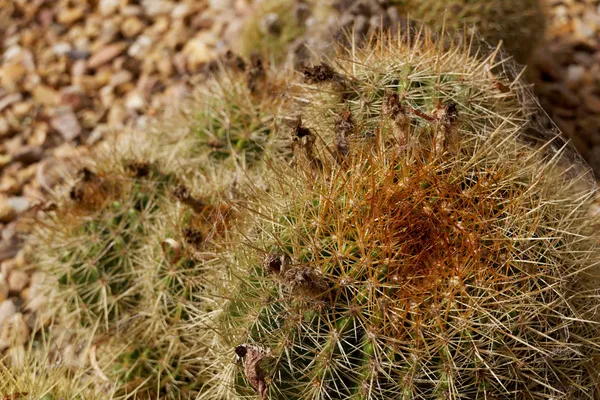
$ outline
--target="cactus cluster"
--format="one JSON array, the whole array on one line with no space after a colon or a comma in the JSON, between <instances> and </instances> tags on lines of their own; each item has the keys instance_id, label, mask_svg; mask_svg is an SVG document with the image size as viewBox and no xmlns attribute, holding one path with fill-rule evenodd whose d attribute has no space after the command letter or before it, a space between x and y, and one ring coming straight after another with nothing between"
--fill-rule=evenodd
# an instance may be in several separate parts
<instances>
[{"instance_id":1,"label":"cactus cluster","mask_svg":"<svg viewBox=\"0 0 600 400\"><path fill-rule=\"evenodd\" d=\"M598 320L600 240L585 212L594 194L584 173L565 164L558 137L536 148L526 146L537 108L519 79L501 69L511 64L492 55L474 59L466 42L416 29L405 35L378 35L330 62L303 67L300 73L289 70L275 71L257 55L245 60L230 53L221 62L228 67L201 89L198 99L154 129L127 135L97 152L39 220L29 244L37 267L48 274L47 288L57 325L45 330L59 331L61 323L88 342L79 373L97 385L76 385L73 392L51 392L44 379L7 386L7 391L72 398L94 398L96 389L113 398L284 399L597 398L600 349ZM74 372L57 370L56 385L65 385Z\"/></svg>"},{"instance_id":2,"label":"cactus cluster","mask_svg":"<svg viewBox=\"0 0 600 400\"><path fill-rule=\"evenodd\" d=\"M95 349L94 354L102 382L116 382L115 396L147 398L189 398L200 384L203 370L207 368L205 356L206 346L199 345L200 336L183 329L190 322L191 309L208 315L218 306L206 284L216 280L218 259L215 255L221 241L226 240L230 222L236 212L228 204L237 180L235 170L213 160L213 148L206 143L207 134L186 123L185 129L154 137L147 135L143 137L125 136L114 145L107 144L105 151L98 151L93 161L83 168L38 221L37 228L30 240L31 256L37 268L47 274L46 290L58 324L67 324L81 335L90 337ZM236 152L238 158L245 159L245 151ZM216 120L224 115L216 113L211 116Z\"/></svg>"}]
</instances>

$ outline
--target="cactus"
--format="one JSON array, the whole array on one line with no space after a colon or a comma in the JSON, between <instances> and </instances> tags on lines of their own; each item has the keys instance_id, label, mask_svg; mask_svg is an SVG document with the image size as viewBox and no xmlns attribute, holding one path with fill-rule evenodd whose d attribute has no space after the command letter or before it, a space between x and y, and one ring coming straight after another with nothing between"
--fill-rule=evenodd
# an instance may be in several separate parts
<instances>
[{"instance_id":1,"label":"cactus","mask_svg":"<svg viewBox=\"0 0 600 400\"><path fill-rule=\"evenodd\" d=\"M307 84L303 100L306 107L291 128L295 153L292 165L272 159L267 189L256 188L252 227L243 237L245 245L232 248L231 276L237 284L218 321L223 342L221 352L239 360L234 370L222 359L221 385L206 387L203 398L217 399L226 388L235 387L229 398L255 396L265 399L313 399L556 398L596 398L598 385L599 329L597 325L599 238L586 213L594 194L586 179L561 161L565 149L529 148L522 141L535 106L519 82L489 72L494 58L478 61L468 56L466 49L452 47L444 53L425 36L411 39L383 39L340 59L337 69L325 64L305 69Z\"/></svg>"},{"instance_id":2,"label":"cactus","mask_svg":"<svg viewBox=\"0 0 600 400\"><path fill-rule=\"evenodd\" d=\"M83 324L92 326L98 322L107 330L127 314L136 309L140 302L144 283L141 279L145 267L140 265L139 254L143 251L146 240L158 215L159 203L165 195L165 187L175 178L163 174L152 165L131 163L131 171L120 170L92 172L89 168L84 168L69 194L70 199L56 206L56 210L48 214L49 218L39 225L41 229L37 234L41 245L36 247L39 267L55 278L57 287L52 291L58 305L66 307L80 317Z\"/></svg>"},{"instance_id":3,"label":"cactus","mask_svg":"<svg viewBox=\"0 0 600 400\"><path fill-rule=\"evenodd\" d=\"M467 0L405 0L400 3L400 10L418 20L422 20L430 26L439 29L443 26L451 29L462 30L463 26L471 27L492 45L496 45L502 40L509 54L513 55L518 62L525 63L529 60L536 45L543 36L545 23L544 13L540 0L519 0L515 1L499 0L479 0L475 1Z\"/></svg>"},{"instance_id":4,"label":"cactus","mask_svg":"<svg viewBox=\"0 0 600 400\"><path fill-rule=\"evenodd\" d=\"M312 12L313 5L304 1L276 0L265 0L257 3L256 8L246 22L241 33L240 51L244 56L248 57L256 53L260 55L267 55L277 63L285 60L289 45L306 32L306 20Z\"/></svg>"},{"instance_id":5,"label":"cactus","mask_svg":"<svg viewBox=\"0 0 600 400\"><path fill-rule=\"evenodd\" d=\"M433 29L460 32L465 28L478 34L494 48L502 41L509 53L520 63L526 64L543 35L545 24L545 13L539 0L510 1L504 0L401 0L397 1L345 0L307 4L290 0L273 0L262 2L263 6L250 15L246 23L242 38L242 52L257 51L268 54L277 62L285 60L288 53L301 60L321 57L323 51L332 51L331 40L344 41L347 36L357 42L368 36L378 28L390 29L394 32L405 27L405 16L423 22ZM303 20L295 17L299 6L314 20L309 24L303 24ZM273 27L270 33L265 25Z\"/></svg>"},{"instance_id":6,"label":"cactus","mask_svg":"<svg viewBox=\"0 0 600 400\"><path fill-rule=\"evenodd\" d=\"M113 392L110 385L98 384L101 380L97 375L92 366L88 364L83 365L79 368L73 368L73 364L80 361L77 357L86 361L89 348L89 338L74 335L71 340L79 345L78 354L63 348L58 356L56 344L51 344L48 338L37 341L26 348L14 348L4 354L0 362L0 392L4 399L36 399L47 400L70 399L90 400L110 398ZM59 342L58 337L52 337L53 341Z\"/></svg>"},{"instance_id":7,"label":"cactus","mask_svg":"<svg viewBox=\"0 0 600 400\"><path fill-rule=\"evenodd\" d=\"M63 192L58 191L55 202L39 220L29 243L35 266L47 274L46 290L58 321L68 321L89 334L97 346L97 367L106 379L116 383L115 397L139 396L153 398L186 398L195 396L205 380L211 379L204 371L210 369L210 343L216 340L212 331L183 330L188 324L209 325L219 306L209 282L218 281L225 270L218 254L233 224L238 222L234 203L245 196L236 186L254 173L249 167L257 165L264 151L277 155L286 151L275 133L280 121L286 114L283 106L284 96L269 94L285 84L287 77L271 71L255 56L248 65L238 57L228 53L222 64L233 67L210 80L198 98L145 132L128 134L104 144Z\"/></svg>"}]
</instances>

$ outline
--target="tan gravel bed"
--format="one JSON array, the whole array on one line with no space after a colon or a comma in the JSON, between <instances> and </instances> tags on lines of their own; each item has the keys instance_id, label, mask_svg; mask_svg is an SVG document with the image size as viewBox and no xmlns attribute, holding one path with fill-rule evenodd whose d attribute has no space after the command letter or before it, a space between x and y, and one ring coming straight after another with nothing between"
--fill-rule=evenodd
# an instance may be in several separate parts
<instances>
[{"instance_id":1,"label":"tan gravel bed","mask_svg":"<svg viewBox=\"0 0 600 400\"><path fill-rule=\"evenodd\" d=\"M600 0L543 0L547 2L549 14L545 41L536 52L533 63L529 70L530 78L533 82L541 103L544 108L559 127L573 142L595 172L597 178L600 177Z\"/></svg>"}]
</instances>

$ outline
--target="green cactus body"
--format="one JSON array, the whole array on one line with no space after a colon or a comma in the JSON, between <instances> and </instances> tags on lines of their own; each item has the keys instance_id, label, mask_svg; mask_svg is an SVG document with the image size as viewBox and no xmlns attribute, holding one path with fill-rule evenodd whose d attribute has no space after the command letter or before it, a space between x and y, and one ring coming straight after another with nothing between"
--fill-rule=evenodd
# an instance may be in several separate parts
<instances>
[{"instance_id":1,"label":"green cactus body","mask_svg":"<svg viewBox=\"0 0 600 400\"><path fill-rule=\"evenodd\" d=\"M243 237L247 246L233 249L239 270L233 273L237 285L219 320L221 335L237 350L238 375L222 385L237 385L237 395L277 399L321 399L560 398L594 398L599 379L593 373L600 351L593 308L600 294L592 283L597 280L598 235L587 221L586 207L594 196L581 175L575 180L559 161L561 154L525 147L518 137L526 126L530 103L522 96L519 82L503 82L503 76L490 76L488 67L454 47L440 55L435 44L422 37L411 42L383 40L353 54L352 61L340 61L339 69L324 66L304 72L316 85L306 87L305 110L293 129L295 158L292 166L273 161L269 188L256 198L255 227ZM512 89L499 91L498 82Z\"/></svg>"},{"instance_id":2,"label":"green cactus body","mask_svg":"<svg viewBox=\"0 0 600 400\"><path fill-rule=\"evenodd\" d=\"M448 29L461 30L465 27L469 28L474 27L479 34L493 46L502 41L509 53L520 63L526 63L532 55L533 50L543 35L545 23L545 15L539 0L450 0L401 0L399 8L404 13L408 14L412 18L423 21L434 29L441 29L443 25Z\"/></svg>"}]
</instances>

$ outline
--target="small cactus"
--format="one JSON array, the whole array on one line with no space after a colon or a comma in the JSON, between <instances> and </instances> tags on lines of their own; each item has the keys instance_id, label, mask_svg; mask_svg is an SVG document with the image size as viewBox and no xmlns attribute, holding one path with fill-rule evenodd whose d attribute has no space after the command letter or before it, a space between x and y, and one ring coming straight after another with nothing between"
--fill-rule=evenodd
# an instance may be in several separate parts
<instances>
[{"instance_id":1,"label":"small cactus","mask_svg":"<svg viewBox=\"0 0 600 400\"><path fill-rule=\"evenodd\" d=\"M92 366L88 364L74 370L70 364L71 359L66 353L58 357L52 354L55 349L47 343L38 343L34 346L23 348L14 348L0 360L0 392L4 399L27 399L56 400L63 399L92 400L109 398L113 393L111 386L106 384L97 375ZM87 360L88 345L83 345L81 351Z\"/></svg>"},{"instance_id":2,"label":"small cactus","mask_svg":"<svg viewBox=\"0 0 600 400\"><path fill-rule=\"evenodd\" d=\"M174 178L163 174L153 166L125 162L125 169L121 171L100 172L96 173L85 167L81 172L80 176L70 190L70 199L59 205L40 226L38 234L40 245L37 249L39 267L56 279L57 288L53 295L58 296L57 302L79 316L84 324L94 325L98 321L106 330L137 307L141 300L141 272L145 268L139 264L139 254L145 246L146 236L150 235L154 219L158 216L159 202L168 182Z\"/></svg>"},{"instance_id":3,"label":"small cactus","mask_svg":"<svg viewBox=\"0 0 600 400\"><path fill-rule=\"evenodd\" d=\"M240 52L247 57L257 54L271 58L276 62L284 61L290 44L306 32L306 20L312 13L313 5L308 2L293 0L265 0L257 2L251 17L247 20L241 33Z\"/></svg>"},{"instance_id":4,"label":"small cactus","mask_svg":"<svg viewBox=\"0 0 600 400\"><path fill-rule=\"evenodd\" d=\"M461 30L465 27L471 27L493 46L502 41L509 54L513 55L518 62L525 63L529 60L539 40L543 37L545 22L545 16L540 0L450 0L404 0L399 3L401 11L409 14L412 18L423 21L433 28L439 30L444 26L448 29Z\"/></svg>"},{"instance_id":5,"label":"small cactus","mask_svg":"<svg viewBox=\"0 0 600 400\"><path fill-rule=\"evenodd\" d=\"M479 35L493 47L502 41L509 54L514 56L519 63L526 64L536 45L543 36L545 25L545 13L539 0L451 0L401 0L397 1L351 0L328 1L314 3L289 0L266 0L249 16L242 34L242 46L245 52L257 51L267 54L277 62L285 61L286 55L301 60L322 57L322 52L334 50L331 41L345 41L352 38L356 44L380 28L394 31L406 29L406 17L423 22L436 31L462 32L465 28ZM297 17L299 9L312 16L313 21L307 25L304 19Z\"/></svg>"},{"instance_id":6,"label":"small cactus","mask_svg":"<svg viewBox=\"0 0 600 400\"><path fill-rule=\"evenodd\" d=\"M269 67L268 63L260 56L252 55L247 62L230 52L222 60L225 67L230 67L213 78L203 87L199 89L196 98L185 117L190 121L187 127L195 138L194 152L208 152L209 161L222 164L233 159L242 165L253 166L265 151L270 152L276 137L276 132L281 119L285 118L283 103L291 94L283 90L287 85L288 74L284 71L277 71ZM232 69L231 62L236 62Z\"/></svg>"},{"instance_id":7,"label":"small cactus","mask_svg":"<svg viewBox=\"0 0 600 400\"><path fill-rule=\"evenodd\" d=\"M599 238L586 213L594 194L583 175L576 175L560 161L565 149L529 148L522 142L534 103L524 95L521 83L489 72L494 60L477 61L459 47L440 54L439 45L419 36L410 41L383 39L339 61L339 67L322 66L304 72L312 83L306 87L301 115L291 129L295 152L292 165L272 160L268 189L257 192L253 211L254 227L244 235L245 246L233 248L232 278L237 284L219 319L220 333L238 361L236 375L223 363L222 385L206 388L204 398L221 398L215 394L235 385L235 396L283 399L531 398L594 398L599 382L595 372L600 354L599 331L597 323Z\"/></svg>"}]
</instances>

